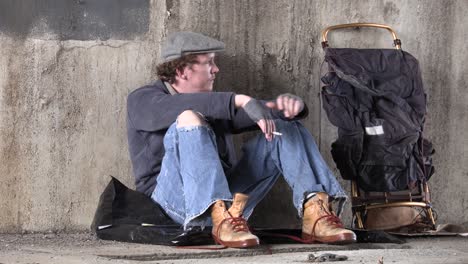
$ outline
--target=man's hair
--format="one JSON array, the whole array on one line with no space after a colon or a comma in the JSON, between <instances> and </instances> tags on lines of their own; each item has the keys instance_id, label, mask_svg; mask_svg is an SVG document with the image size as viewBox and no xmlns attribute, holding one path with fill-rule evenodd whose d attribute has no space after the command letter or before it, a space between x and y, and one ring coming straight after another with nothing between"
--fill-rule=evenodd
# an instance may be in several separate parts
<instances>
[{"instance_id":1,"label":"man's hair","mask_svg":"<svg viewBox=\"0 0 468 264\"><path fill-rule=\"evenodd\" d=\"M163 81L165 81L171 83L171 84L175 82L175 78L177 74L177 70L182 71L184 67L189 66L198 62L197 58L197 54L187 54L189 55L185 55L180 58L169 61L158 65L157 68L157 74L159 78Z\"/></svg>"}]
</instances>

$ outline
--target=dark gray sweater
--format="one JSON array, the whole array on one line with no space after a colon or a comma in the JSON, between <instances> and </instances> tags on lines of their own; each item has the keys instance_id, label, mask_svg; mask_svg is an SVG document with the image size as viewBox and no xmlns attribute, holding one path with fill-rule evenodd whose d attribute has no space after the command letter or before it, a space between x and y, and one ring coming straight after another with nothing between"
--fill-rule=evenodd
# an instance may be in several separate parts
<instances>
[{"instance_id":1,"label":"dark gray sweater","mask_svg":"<svg viewBox=\"0 0 468 264\"><path fill-rule=\"evenodd\" d=\"M252 120L251 120L243 110L235 108L234 98L235 94L231 92L219 92L180 94L171 95L163 82L159 80L156 83L139 88L129 94L127 102L127 125L129 149L137 190L149 196L151 195L156 185L156 178L159 174L164 153L163 139L167 130L184 110L191 110L202 113L207 119L215 134L220 158L225 171L229 170L236 162L235 151L231 135L259 128ZM295 119L304 118L308 113L307 106ZM272 111L273 117L285 119L282 113L277 111Z\"/></svg>"}]
</instances>

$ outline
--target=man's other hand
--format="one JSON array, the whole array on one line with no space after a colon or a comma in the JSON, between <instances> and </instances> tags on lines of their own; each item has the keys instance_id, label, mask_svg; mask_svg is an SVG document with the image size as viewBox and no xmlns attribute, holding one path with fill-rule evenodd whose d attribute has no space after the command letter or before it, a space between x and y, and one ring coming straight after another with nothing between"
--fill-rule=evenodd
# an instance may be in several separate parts
<instances>
[{"instance_id":1,"label":"man's other hand","mask_svg":"<svg viewBox=\"0 0 468 264\"><path fill-rule=\"evenodd\" d=\"M266 106L271 107L269 108L280 110L278 111L283 111L284 116L291 119L297 116L304 108L304 103L302 99L302 98L292 94L286 93L287 94L282 94L277 97L275 101L271 101L266 103Z\"/></svg>"}]
</instances>

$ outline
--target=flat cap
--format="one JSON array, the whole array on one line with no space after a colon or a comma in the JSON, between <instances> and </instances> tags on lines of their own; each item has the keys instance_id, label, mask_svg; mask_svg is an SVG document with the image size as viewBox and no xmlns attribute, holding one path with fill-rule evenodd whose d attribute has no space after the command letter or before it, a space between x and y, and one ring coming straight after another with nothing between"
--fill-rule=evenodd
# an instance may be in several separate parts
<instances>
[{"instance_id":1,"label":"flat cap","mask_svg":"<svg viewBox=\"0 0 468 264\"><path fill-rule=\"evenodd\" d=\"M165 62L180 58L181 56L189 54L196 54L216 52L223 51L225 46L223 42L217 40L201 34L192 32L182 31L184 32L177 32L170 34L162 44L161 53L162 62Z\"/></svg>"}]
</instances>

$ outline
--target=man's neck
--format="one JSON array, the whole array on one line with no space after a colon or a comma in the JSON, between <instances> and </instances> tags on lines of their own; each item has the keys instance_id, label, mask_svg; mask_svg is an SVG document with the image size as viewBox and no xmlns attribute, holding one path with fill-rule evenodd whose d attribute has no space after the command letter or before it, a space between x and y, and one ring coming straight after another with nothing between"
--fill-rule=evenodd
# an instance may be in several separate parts
<instances>
[{"instance_id":1,"label":"man's neck","mask_svg":"<svg viewBox=\"0 0 468 264\"><path fill-rule=\"evenodd\" d=\"M171 85L176 92L179 93L193 93L196 92L192 90L190 86L185 86L188 84L177 82L173 83Z\"/></svg>"},{"instance_id":2,"label":"man's neck","mask_svg":"<svg viewBox=\"0 0 468 264\"><path fill-rule=\"evenodd\" d=\"M177 93L186 93L190 90L189 87L186 87L187 84L180 80L178 80L176 79L174 83L171 83L171 85L176 92L177 90Z\"/></svg>"}]
</instances>

